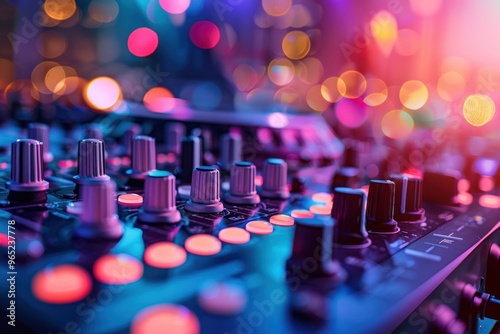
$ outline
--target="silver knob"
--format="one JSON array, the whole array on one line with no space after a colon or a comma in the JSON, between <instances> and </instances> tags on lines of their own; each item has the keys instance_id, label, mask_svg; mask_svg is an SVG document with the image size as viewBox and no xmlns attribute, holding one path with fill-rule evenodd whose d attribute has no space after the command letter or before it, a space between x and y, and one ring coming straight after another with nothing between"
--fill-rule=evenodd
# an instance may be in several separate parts
<instances>
[{"instance_id":1,"label":"silver knob","mask_svg":"<svg viewBox=\"0 0 500 334\"><path fill-rule=\"evenodd\" d=\"M177 209L176 204L176 179L174 175L166 171L160 170L156 170L148 173L145 181L144 196L144 202L138 216L139 221L149 223L175 223L180 221L181 217L180 213Z\"/></svg>"},{"instance_id":2,"label":"silver knob","mask_svg":"<svg viewBox=\"0 0 500 334\"><path fill-rule=\"evenodd\" d=\"M219 212L224 209L223 205L220 201L220 173L216 168L209 166L199 166L194 169L192 173L192 181L190 199L186 204L185 208L189 211L207 213Z\"/></svg>"},{"instance_id":3,"label":"silver knob","mask_svg":"<svg viewBox=\"0 0 500 334\"><path fill-rule=\"evenodd\" d=\"M102 238L106 239L113 238L120 238L123 234L123 227L117 216L116 201L115 202L116 188L114 181L110 180L102 182L94 182L87 180L82 185L82 212L80 216L80 223L75 230L76 235L83 238Z\"/></svg>"},{"instance_id":4,"label":"silver knob","mask_svg":"<svg viewBox=\"0 0 500 334\"><path fill-rule=\"evenodd\" d=\"M36 140L43 143L43 160L46 164L53 160L53 155L50 151L49 134L49 126L45 124L41 123L30 123L28 126L28 138Z\"/></svg>"},{"instance_id":5,"label":"silver knob","mask_svg":"<svg viewBox=\"0 0 500 334\"><path fill-rule=\"evenodd\" d=\"M145 179L148 172L156 169L156 150L155 139L151 137L147 136L136 136L132 142L132 151L131 168L127 172L130 178L135 179Z\"/></svg>"},{"instance_id":6,"label":"silver knob","mask_svg":"<svg viewBox=\"0 0 500 334\"><path fill-rule=\"evenodd\" d=\"M7 188L16 192L35 192L44 191L49 188L49 183L43 179L43 161L42 157L43 153L43 144L37 140L31 139L19 139L12 144L11 173L11 180L7 184Z\"/></svg>"},{"instance_id":7,"label":"silver knob","mask_svg":"<svg viewBox=\"0 0 500 334\"><path fill-rule=\"evenodd\" d=\"M241 161L241 156L242 144L241 137L236 134L229 133L222 136L221 141L220 163L222 168L225 170L229 170L234 162Z\"/></svg>"},{"instance_id":8,"label":"silver knob","mask_svg":"<svg viewBox=\"0 0 500 334\"><path fill-rule=\"evenodd\" d=\"M256 204L260 203L260 196L257 194L255 182L256 172L256 167L252 163L243 161L239 162L235 162L231 167L230 174L230 191L229 195L225 197L225 200L230 203L239 204Z\"/></svg>"},{"instance_id":9,"label":"silver knob","mask_svg":"<svg viewBox=\"0 0 500 334\"><path fill-rule=\"evenodd\" d=\"M105 159L104 142L97 139L84 139L79 141L78 146L78 175L75 175L73 179L75 183L80 184L87 179L91 179L97 181L105 181L109 179L105 171Z\"/></svg>"},{"instance_id":10,"label":"silver knob","mask_svg":"<svg viewBox=\"0 0 500 334\"><path fill-rule=\"evenodd\" d=\"M263 166L263 184L260 193L261 197L275 198L284 199L289 198L290 194L288 187L287 180L287 164L283 159L271 158L267 159Z\"/></svg>"}]
</instances>

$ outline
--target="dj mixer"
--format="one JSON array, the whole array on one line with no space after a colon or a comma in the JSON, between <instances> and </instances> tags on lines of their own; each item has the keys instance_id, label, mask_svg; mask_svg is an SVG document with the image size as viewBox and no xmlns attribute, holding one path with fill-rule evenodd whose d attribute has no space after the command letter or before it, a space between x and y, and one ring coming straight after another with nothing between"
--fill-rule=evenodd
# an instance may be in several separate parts
<instances>
[{"instance_id":1,"label":"dj mixer","mask_svg":"<svg viewBox=\"0 0 500 334\"><path fill-rule=\"evenodd\" d=\"M377 160L375 143L340 140L319 115L289 114L275 121L272 116L194 111L182 106L169 113L152 113L132 102L121 114L86 113L92 116L92 123L69 127L56 118L49 126L17 115L3 126L0 172L2 270L8 277L1 280L3 312L15 323L7 332L32 333L462 333L491 333L499 330L494 320L500 320L500 189L479 187L480 178L494 181L495 175L483 176L472 167L460 174L447 171L389 168L391 156ZM367 166L377 166L376 173L368 173ZM15 298L6 303L7 290Z\"/></svg>"}]
</instances>

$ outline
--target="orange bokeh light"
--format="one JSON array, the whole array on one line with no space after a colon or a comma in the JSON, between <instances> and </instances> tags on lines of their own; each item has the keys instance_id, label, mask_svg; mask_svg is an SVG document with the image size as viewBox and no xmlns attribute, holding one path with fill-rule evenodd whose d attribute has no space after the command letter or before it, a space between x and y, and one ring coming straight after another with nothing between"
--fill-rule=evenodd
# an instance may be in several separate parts
<instances>
[{"instance_id":1,"label":"orange bokeh light","mask_svg":"<svg viewBox=\"0 0 500 334\"><path fill-rule=\"evenodd\" d=\"M122 100L122 92L120 87L117 82L113 79L109 77L97 77L89 82L86 86L84 90L84 99L92 108L103 111L110 111L114 110L121 104Z\"/></svg>"}]
</instances>

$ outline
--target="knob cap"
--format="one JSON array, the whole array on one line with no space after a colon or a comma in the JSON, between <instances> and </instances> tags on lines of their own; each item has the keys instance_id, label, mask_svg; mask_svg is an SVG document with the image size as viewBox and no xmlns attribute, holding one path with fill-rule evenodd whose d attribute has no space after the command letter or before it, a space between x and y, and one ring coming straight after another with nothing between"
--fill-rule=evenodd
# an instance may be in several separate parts
<instances>
[{"instance_id":1,"label":"knob cap","mask_svg":"<svg viewBox=\"0 0 500 334\"><path fill-rule=\"evenodd\" d=\"M290 194L287 183L287 164L283 159L271 158L267 159L263 166L263 184L261 188L260 195L263 197L284 199L289 198Z\"/></svg>"},{"instance_id":2,"label":"knob cap","mask_svg":"<svg viewBox=\"0 0 500 334\"><path fill-rule=\"evenodd\" d=\"M43 144L37 140L31 139L19 139L12 144L11 171L11 180L7 182L7 188L12 192L8 195L10 200L19 201L24 201L22 196L15 196L16 193L22 193L29 192L36 193L40 192L43 195L38 199L42 201L46 200L45 190L49 189L49 183L43 179L43 161L42 157L43 153Z\"/></svg>"},{"instance_id":3,"label":"knob cap","mask_svg":"<svg viewBox=\"0 0 500 334\"><path fill-rule=\"evenodd\" d=\"M193 169L200 165L201 153L201 142L199 137L193 136L185 137L181 140L181 150L180 175L181 183L191 183L192 177Z\"/></svg>"},{"instance_id":4,"label":"knob cap","mask_svg":"<svg viewBox=\"0 0 500 334\"><path fill-rule=\"evenodd\" d=\"M46 163L53 161L53 155L50 151L49 134L49 126L45 124L41 123L30 123L28 126L28 138L36 140L43 143L43 161Z\"/></svg>"},{"instance_id":5,"label":"knob cap","mask_svg":"<svg viewBox=\"0 0 500 334\"><path fill-rule=\"evenodd\" d=\"M422 189L423 183L422 178L406 174L396 174L390 176L390 180L395 183L395 200L394 219L400 222L420 222L425 220L425 211L422 207L422 196L423 192Z\"/></svg>"},{"instance_id":6,"label":"knob cap","mask_svg":"<svg viewBox=\"0 0 500 334\"><path fill-rule=\"evenodd\" d=\"M394 182L386 180L370 180L369 189L366 218L366 225L368 230L373 233L392 234L399 232L397 222L393 219L394 213L395 187Z\"/></svg>"},{"instance_id":7,"label":"knob cap","mask_svg":"<svg viewBox=\"0 0 500 334\"><path fill-rule=\"evenodd\" d=\"M73 179L77 185L85 181L91 180L99 182L102 181L107 181L110 177L106 175L105 168L105 157L104 142L97 139L84 139L79 141L78 146L78 175L75 175Z\"/></svg>"},{"instance_id":8,"label":"knob cap","mask_svg":"<svg viewBox=\"0 0 500 334\"><path fill-rule=\"evenodd\" d=\"M127 173L131 179L135 179L144 180L149 172L156 169L156 152L155 139L151 137L147 136L138 136L133 139L132 144L132 150L131 169L128 170Z\"/></svg>"},{"instance_id":9,"label":"knob cap","mask_svg":"<svg viewBox=\"0 0 500 334\"><path fill-rule=\"evenodd\" d=\"M332 211L332 216L337 222L335 229L336 242L343 246L355 248L361 248L369 246L371 243L366 230L365 215L366 193L359 189L354 189L342 187L339 187L334 189L334 201Z\"/></svg>"},{"instance_id":10,"label":"knob cap","mask_svg":"<svg viewBox=\"0 0 500 334\"><path fill-rule=\"evenodd\" d=\"M97 139L103 141L103 134L101 128L98 124L89 124L86 128L84 134L84 138L87 139Z\"/></svg>"},{"instance_id":11,"label":"knob cap","mask_svg":"<svg viewBox=\"0 0 500 334\"><path fill-rule=\"evenodd\" d=\"M287 261L287 278L294 277L305 281L303 283L311 283L316 286L334 285L343 281L346 277L346 272L337 261L333 259L333 250L334 222L332 218L327 216L319 216L312 218L299 218L295 219L295 232L293 240L293 245L291 257ZM325 284L315 284L320 280L324 281ZM300 271L304 271L307 270L307 275L301 274Z\"/></svg>"},{"instance_id":12,"label":"knob cap","mask_svg":"<svg viewBox=\"0 0 500 334\"><path fill-rule=\"evenodd\" d=\"M260 203L260 198L256 190L255 180L256 174L256 167L252 163L240 161L242 162L236 162L231 166L230 175L230 191L229 195L225 197L225 200L230 203L237 204L256 204Z\"/></svg>"},{"instance_id":13,"label":"knob cap","mask_svg":"<svg viewBox=\"0 0 500 334\"><path fill-rule=\"evenodd\" d=\"M458 194L458 182L461 176L460 172L451 170L444 172L437 172L425 171L423 178L423 199L429 202L446 205L459 205L457 196Z\"/></svg>"},{"instance_id":14,"label":"knob cap","mask_svg":"<svg viewBox=\"0 0 500 334\"><path fill-rule=\"evenodd\" d=\"M165 126L165 147L167 152L172 152L176 154L181 154L181 140L185 135L186 131L186 127L181 123L167 123Z\"/></svg>"},{"instance_id":15,"label":"knob cap","mask_svg":"<svg viewBox=\"0 0 500 334\"><path fill-rule=\"evenodd\" d=\"M181 221L181 216L176 206L176 180L174 175L166 171L160 170L156 170L148 173L148 174L145 180L144 197L144 202L138 216L139 221L147 223L175 223Z\"/></svg>"},{"instance_id":16,"label":"knob cap","mask_svg":"<svg viewBox=\"0 0 500 334\"><path fill-rule=\"evenodd\" d=\"M107 180L103 182L92 182L92 180L85 180L81 187L82 195L82 212L80 216L80 224L76 227L75 232L77 236L84 238L101 239L118 238L123 235L123 227L118 218L115 199L116 186L113 180Z\"/></svg>"},{"instance_id":17,"label":"knob cap","mask_svg":"<svg viewBox=\"0 0 500 334\"><path fill-rule=\"evenodd\" d=\"M123 144L125 155L129 156L133 155L133 139L140 135L141 131L141 129L140 125L132 123L126 130L123 135L122 146Z\"/></svg>"},{"instance_id":18,"label":"knob cap","mask_svg":"<svg viewBox=\"0 0 500 334\"><path fill-rule=\"evenodd\" d=\"M221 141L220 161L221 167L225 170L229 170L234 162L242 161L241 160L242 141L240 135L229 133L222 136Z\"/></svg>"},{"instance_id":19,"label":"knob cap","mask_svg":"<svg viewBox=\"0 0 500 334\"><path fill-rule=\"evenodd\" d=\"M192 173L192 181L190 199L186 204L185 208L189 211L204 213L220 212L224 209L223 205L220 201L220 173L216 168L209 166L199 166L194 169Z\"/></svg>"}]
</instances>

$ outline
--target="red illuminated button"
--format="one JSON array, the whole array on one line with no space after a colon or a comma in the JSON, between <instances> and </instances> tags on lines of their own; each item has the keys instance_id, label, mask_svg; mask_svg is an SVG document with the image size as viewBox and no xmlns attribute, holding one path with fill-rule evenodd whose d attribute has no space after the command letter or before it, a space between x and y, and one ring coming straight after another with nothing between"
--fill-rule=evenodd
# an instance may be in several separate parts
<instances>
[{"instance_id":1,"label":"red illuminated button","mask_svg":"<svg viewBox=\"0 0 500 334\"><path fill-rule=\"evenodd\" d=\"M250 234L244 229L236 227L230 227L221 230L218 235L219 239L225 242L233 244L243 244L249 242L250 238Z\"/></svg>"},{"instance_id":2,"label":"red illuminated button","mask_svg":"<svg viewBox=\"0 0 500 334\"><path fill-rule=\"evenodd\" d=\"M124 254L108 254L101 257L94 263L93 270L94 275L97 280L103 283L116 285L123 284L128 284L137 281L142 277L143 271L143 266L141 262L134 257Z\"/></svg>"},{"instance_id":3,"label":"red illuminated button","mask_svg":"<svg viewBox=\"0 0 500 334\"><path fill-rule=\"evenodd\" d=\"M265 235L270 234L273 232L273 226L269 223L265 221L254 221L247 223L247 224L245 228L248 232L255 234Z\"/></svg>"},{"instance_id":4,"label":"red illuminated button","mask_svg":"<svg viewBox=\"0 0 500 334\"><path fill-rule=\"evenodd\" d=\"M123 194L118 197L118 204L128 207L140 207L143 203L143 198L141 195L130 193L132 194Z\"/></svg>"},{"instance_id":5,"label":"red illuminated button","mask_svg":"<svg viewBox=\"0 0 500 334\"><path fill-rule=\"evenodd\" d=\"M193 254L197 255L206 256L215 255L221 251L221 244L220 240L215 237L211 235L204 234L194 235L185 240L185 247L187 251Z\"/></svg>"},{"instance_id":6,"label":"red illuminated button","mask_svg":"<svg viewBox=\"0 0 500 334\"><path fill-rule=\"evenodd\" d=\"M487 195L482 195L479 199L479 203L482 207L491 208L500 208L500 197L493 195L489 195L485 194Z\"/></svg>"},{"instance_id":7,"label":"red illuminated button","mask_svg":"<svg viewBox=\"0 0 500 334\"><path fill-rule=\"evenodd\" d=\"M270 217L270 223L274 225L283 226L293 226L294 224L294 220L295 219L290 216L282 214L278 214ZM304 210L293 210L296 211L303 211L308 212L312 215L313 214L308 211ZM306 217L310 217L307 214Z\"/></svg>"},{"instance_id":8,"label":"red illuminated button","mask_svg":"<svg viewBox=\"0 0 500 334\"><path fill-rule=\"evenodd\" d=\"M160 304L145 309L137 314L132 323L131 330L131 334L151 334L155 333L190 334L196 334L200 333L200 325L198 319L190 310L183 306L168 304Z\"/></svg>"},{"instance_id":9,"label":"red illuminated button","mask_svg":"<svg viewBox=\"0 0 500 334\"><path fill-rule=\"evenodd\" d=\"M61 265L55 267L42 270L35 275L32 282L32 290L35 297L41 301L54 304L63 304L76 302L86 297L90 292L92 288L92 280L89 274L81 267L74 265Z\"/></svg>"},{"instance_id":10,"label":"red illuminated button","mask_svg":"<svg viewBox=\"0 0 500 334\"><path fill-rule=\"evenodd\" d=\"M314 214L311 212L307 210L293 210L291 213L291 217L296 218L314 218ZM289 225L283 225L286 226L291 226ZM293 225L293 224L294 223L290 224ZM288 221L287 223L289 224Z\"/></svg>"},{"instance_id":11,"label":"red illuminated button","mask_svg":"<svg viewBox=\"0 0 500 334\"><path fill-rule=\"evenodd\" d=\"M327 216L331 215L331 212L332 208L328 206L324 205L312 205L309 209L309 211L315 214L323 215L327 215Z\"/></svg>"},{"instance_id":12,"label":"red illuminated button","mask_svg":"<svg viewBox=\"0 0 500 334\"><path fill-rule=\"evenodd\" d=\"M149 246L145 251L144 255L144 259L147 264L151 266L164 269L177 267L183 264L186 260L187 255L185 249L173 243L169 242L159 242Z\"/></svg>"},{"instance_id":13,"label":"red illuminated button","mask_svg":"<svg viewBox=\"0 0 500 334\"><path fill-rule=\"evenodd\" d=\"M329 203L333 201L333 194L323 192L319 192L312 195L312 200L316 202L323 203Z\"/></svg>"}]
</instances>

